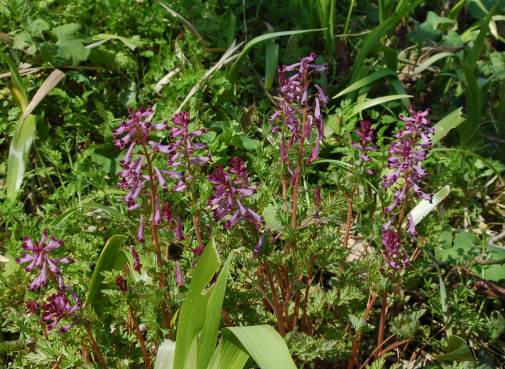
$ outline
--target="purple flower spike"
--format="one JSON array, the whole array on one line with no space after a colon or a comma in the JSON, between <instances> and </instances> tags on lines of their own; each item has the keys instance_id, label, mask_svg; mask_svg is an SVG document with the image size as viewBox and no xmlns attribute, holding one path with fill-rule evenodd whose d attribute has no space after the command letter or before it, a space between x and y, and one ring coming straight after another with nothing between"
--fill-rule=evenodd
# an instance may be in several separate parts
<instances>
[{"instance_id":1,"label":"purple flower spike","mask_svg":"<svg viewBox=\"0 0 505 369\"><path fill-rule=\"evenodd\" d=\"M44 231L39 243L34 241L27 236L23 237L23 242L22 247L26 250L30 251L30 253L26 253L16 260L18 264L30 263L25 268L26 271L31 271L35 268L40 270L39 274L29 285L29 289L33 291L39 290L43 286L47 284L48 280L48 274L53 275L57 280L60 288L64 288L63 278L61 276L61 272L58 266L60 264L68 264L73 262L73 260L67 257L59 258L51 258L48 253L58 248L64 243L53 236L48 241L48 236L47 231Z\"/></svg>"},{"instance_id":2,"label":"purple flower spike","mask_svg":"<svg viewBox=\"0 0 505 369\"><path fill-rule=\"evenodd\" d=\"M77 311L81 309L81 303L74 291L69 289L74 302L73 306L69 301L65 291L61 290L57 293L50 296L47 301L42 307L43 312L42 316L42 320L46 323L49 330L55 329L61 321L65 319L72 318L72 322L60 328L60 333L65 333L78 323L79 319L75 315Z\"/></svg>"},{"instance_id":3,"label":"purple flower spike","mask_svg":"<svg viewBox=\"0 0 505 369\"><path fill-rule=\"evenodd\" d=\"M324 131L323 118L321 112L321 108L327 104L328 98L320 86L311 83L313 73L321 73L327 71L327 66L314 64L316 53L311 53L308 57L303 58L297 63L291 65L278 68L279 91L280 99L278 110L273 113L270 117L270 121L282 120L285 132L289 138L287 148L283 137L280 145L281 155L281 160L285 165L289 162L287 149L293 149L295 142L301 143L304 140L311 140L313 145L311 153L307 159L307 163L309 164L318 159L319 149L324 136ZM282 131L280 127L277 126L272 129L273 134Z\"/></svg>"},{"instance_id":4,"label":"purple flower spike","mask_svg":"<svg viewBox=\"0 0 505 369\"><path fill-rule=\"evenodd\" d=\"M431 201L431 195L424 193L421 189L419 184L426 173L421 167L422 161L426 159L429 150L432 144L429 136L435 131L431 126L431 122L426 118L429 110L417 112L409 108L411 117L400 116L405 123L405 127L395 135L395 139L391 144L388 151L388 167L393 171L384 178L384 187L386 188L398 185L394 193L394 199L392 203L385 211L390 212L397 208L406 200L409 189L413 189L414 196Z\"/></svg>"},{"instance_id":5,"label":"purple flower spike","mask_svg":"<svg viewBox=\"0 0 505 369\"><path fill-rule=\"evenodd\" d=\"M213 211L215 220L220 221L226 219L225 228L230 229L238 223L241 219L245 219L251 223L257 226L262 222L262 218L251 209L246 207L242 204L242 200L256 193L257 189L255 185L250 185L245 163L239 158L232 158L230 161L231 166L226 170L221 166L217 168L209 175L209 179L212 184L213 192L209 200L209 205Z\"/></svg>"},{"instance_id":6,"label":"purple flower spike","mask_svg":"<svg viewBox=\"0 0 505 369\"><path fill-rule=\"evenodd\" d=\"M182 172L177 174L178 180L173 188L173 192L183 192L187 187L187 181L191 178L187 175L182 174L188 172L187 167L191 165L201 166L206 164L211 160L209 155L200 155L202 150L207 148L206 144L194 142L194 138L201 136L205 131L201 130L189 131L190 117L189 112L181 112L174 115L171 120L175 127L170 129L170 135L173 141L165 147L168 158L168 165L174 168L178 168L185 165L187 170L176 169Z\"/></svg>"},{"instance_id":7,"label":"purple flower spike","mask_svg":"<svg viewBox=\"0 0 505 369\"><path fill-rule=\"evenodd\" d=\"M400 237L397 232L391 229L384 227L382 233L382 242L384 247L384 251L385 255L388 265L395 269L399 269L408 265L408 261L406 251L402 248L401 241Z\"/></svg>"},{"instance_id":8,"label":"purple flower spike","mask_svg":"<svg viewBox=\"0 0 505 369\"><path fill-rule=\"evenodd\" d=\"M370 161L371 159L368 154L369 152L377 150L377 147L372 144L375 142L375 130L371 127L371 123L367 120L362 120L360 123L360 128L355 130L355 133L358 137L358 141L353 141L353 147L358 150L360 158L364 161Z\"/></svg>"}]
</instances>

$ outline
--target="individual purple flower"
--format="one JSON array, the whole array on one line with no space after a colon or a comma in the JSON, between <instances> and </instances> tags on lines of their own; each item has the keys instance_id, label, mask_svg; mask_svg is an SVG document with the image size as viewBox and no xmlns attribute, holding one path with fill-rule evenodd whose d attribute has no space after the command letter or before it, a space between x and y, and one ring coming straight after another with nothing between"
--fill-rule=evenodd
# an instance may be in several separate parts
<instances>
[{"instance_id":1,"label":"individual purple flower","mask_svg":"<svg viewBox=\"0 0 505 369\"><path fill-rule=\"evenodd\" d=\"M140 262L140 258L138 253L135 247L133 245L131 248L131 252L133 259L133 268L136 272L140 273L141 272L141 268L142 266Z\"/></svg>"},{"instance_id":2,"label":"individual purple flower","mask_svg":"<svg viewBox=\"0 0 505 369\"><path fill-rule=\"evenodd\" d=\"M208 176L213 188L213 192L209 200L209 205L213 211L215 220L220 221L226 218L225 228L230 229L242 219L244 219L257 226L261 223L262 218L251 209L243 205L243 200L257 192L256 186L250 184L245 164L240 158L233 158L229 161L231 165L226 171L223 166L218 167Z\"/></svg>"},{"instance_id":3,"label":"individual purple flower","mask_svg":"<svg viewBox=\"0 0 505 369\"><path fill-rule=\"evenodd\" d=\"M260 236L256 245L253 251L253 255L256 257L258 256L266 242L266 232L262 232Z\"/></svg>"},{"instance_id":4,"label":"individual purple flower","mask_svg":"<svg viewBox=\"0 0 505 369\"><path fill-rule=\"evenodd\" d=\"M28 311L29 311L33 314L36 315L39 313L40 307L38 303L34 300L28 300L26 303L26 307Z\"/></svg>"},{"instance_id":5,"label":"individual purple flower","mask_svg":"<svg viewBox=\"0 0 505 369\"><path fill-rule=\"evenodd\" d=\"M371 125L370 121L366 120L362 120L360 123L360 128L356 129L355 133L359 140L353 142L352 146L359 151L359 157L364 161L370 161L371 159L368 154L369 152L378 150L374 144L375 140L375 132Z\"/></svg>"},{"instance_id":6,"label":"individual purple flower","mask_svg":"<svg viewBox=\"0 0 505 369\"><path fill-rule=\"evenodd\" d=\"M73 260L67 257L59 258L51 258L49 254L51 251L61 247L63 241L56 239L53 235L48 241L48 236L47 231L44 231L41 238L40 242L38 243L26 236L23 239L22 248L31 252L30 253L26 253L15 260L20 264L29 263L25 268L26 271L31 271L35 269L41 270L39 274L29 285L29 290L36 291L48 283L48 273L56 278L60 289L65 287L63 279L60 269L58 267L59 264L68 264L73 262Z\"/></svg>"},{"instance_id":7,"label":"individual purple flower","mask_svg":"<svg viewBox=\"0 0 505 369\"><path fill-rule=\"evenodd\" d=\"M327 71L327 65L322 65L314 64L316 57L316 53L311 53L306 57L301 59L298 63L278 68L278 74L280 102L277 110L271 115L270 120L273 121L281 120L289 138L287 148L285 144L284 137L281 141L281 156L283 163L287 163L288 159L287 149L292 149L295 143L300 144L306 140L314 141L311 153L307 160L309 164L318 159L320 144L324 137L324 123L320 108L327 104L328 99L321 87L316 84L312 84L316 91L311 90L311 78L315 71L319 73ZM279 127L274 127L273 131L277 132L280 131Z\"/></svg>"},{"instance_id":8,"label":"individual purple flower","mask_svg":"<svg viewBox=\"0 0 505 369\"><path fill-rule=\"evenodd\" d=\"M67 297L65 290L61 290L49 297L47 301L42 307L42 320L46 323L49 330L56 328L61 321L67 319L72 319L72 321L60 328L60 333L65 333L78 323L79 319L76 315L77 311L81 309L82 304L75 292L70 289L69 290L73 300L73 304L71 304Z\"/></svg>"},{"instance_id":9,"label":"individual purple flower","mask_svg":"<svg viewBox=\"0 0 505 369\"><path fill-rule=\"evenodd\" d=\"M118 276L116 279L116 285L121 292L126 293L130 290L128 290L127 280L122 276Z\"/></svg>"},{"instance_id":10,"label":"individual purple flower","mask_svg":"<svg viewBox=\"0 0 505 369\"><path fill-rule=\"evenodd\" d=\"M140 216L138 229L137 234L137 241L141 242L142 244L144 241L144 235L145 227L144 220L144 216L143 214Z\"/></svg>"},{"instance_id":11,"label":"individual purple flower","mask_svg":"<svg viewBox=\"0 0 505 369\"><path fill-rule=\"evenodd\" d=\"M399 207L407 198L410 188L416 197L431 201L431 195L424 193L420 187L420 181L425 177L426 173L421 166L422 161L426 159L428 152L432 145L430 137L434 130L431 126L431 122L426 118L429 110L416 112L410 108L409 110L411 117L400 116L405 123L405 127L395 135L395 139L391 144L388 151L388 166L392 172L384 177L384 187L388 188L397 184L393 196L393 201L384 211L390 212Z\"/></svg>"},{"instance_id":12,"label":"individual purple flower","mask_svg":"<svg viewBox=\"0 0 505 369\"><path fill-rule=\"evenodd\" d=\"M386 260L389 266L395 269L398 269L402 267L406 267L408 264L408 259L407 254L404 248L402 248L401 240L399 234L394 230L387 226L384 226L382 232L382 241L384 248L384 252Z\"/></svg>"}]
</instances>

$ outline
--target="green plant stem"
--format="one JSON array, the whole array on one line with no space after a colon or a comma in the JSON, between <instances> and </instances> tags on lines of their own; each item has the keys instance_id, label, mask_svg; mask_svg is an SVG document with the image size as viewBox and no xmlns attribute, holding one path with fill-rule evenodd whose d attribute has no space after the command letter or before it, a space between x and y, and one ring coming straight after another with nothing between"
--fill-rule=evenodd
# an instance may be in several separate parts
<instances>
[{"instance_id":1,"label":"green plant stem","mask_svg":"<svg viewBox=\"0 0 505 369\"><path fill-rule=\"evenodd\" d=\"M88 338L91 344L92 349L98 361L98 363L101 369L108 369L108 367L105 360L103 355L96 341L92 332L92 330L88 322L84 322L84 327L87 333Z\"/></svg>"}]
</instances>

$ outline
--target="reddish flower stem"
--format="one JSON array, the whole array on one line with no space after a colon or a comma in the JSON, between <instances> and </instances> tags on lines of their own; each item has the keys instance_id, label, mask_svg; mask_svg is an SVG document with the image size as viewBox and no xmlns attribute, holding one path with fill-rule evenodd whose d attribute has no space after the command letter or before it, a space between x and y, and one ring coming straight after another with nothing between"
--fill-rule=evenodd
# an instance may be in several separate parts
<instances>
[{"instance_id":1,"label":"reddish flower stem","mask_svg":"<svg viewBox=\"0 0 505 369\"><path fill-rule=\"evenodd\" d=\"M150 369L152 368L150 358L149 360L149 355L147 350L146 347L145 341L136 318L136 314L132 307L130 305L129 312L129 317L132 323L137 339L139 342L144 361L144 365L146 369Z\"/></svg>"},{"instance_id":2,"label":"reddish flower stem","mask_svg":"<svg viewBox=\"0 0 505 369\"><path fill-rule=\"evenodd\" d=\"M95 339L92 331L90 326L88 322L84 322L84 326L88 336L93 351L98 361L98 363L101 369L108 369L108 367L105 360L103 355Z\"/></svg>"}]
</instances>

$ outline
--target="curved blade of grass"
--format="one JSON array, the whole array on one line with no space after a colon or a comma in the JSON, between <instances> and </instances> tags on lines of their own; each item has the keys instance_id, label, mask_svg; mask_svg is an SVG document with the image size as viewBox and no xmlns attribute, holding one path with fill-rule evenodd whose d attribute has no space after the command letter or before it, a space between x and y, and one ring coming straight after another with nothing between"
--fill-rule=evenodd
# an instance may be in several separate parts
<instances>
[{"instance_id":1,"label":"curved blade of grass","mask_svg":"<svg viewBox=\"0 0 505 369\"><path fill-rule=\"evenodd\" d=\"M434 145L439 142L442 138L446 136L451 129L458 127L461 123L465 121L465 118L462 117L462 108L458 108L441 119L438 123L434 125L435 132L431 138L433 146Z\"/></svg>"},{"instance_id":2,"label":"curved blade of grass","mask_svg":"<svg viewBox=\"0 0 505 369\"><path fill-rule=\"evenodd\" d=\"M297 30L291 31L287 31L275 32L262 35L254 38L246 44L235 62L232 66L229 72L229 78L232 82L235 81L239 69L245 57L251 48L262 42L273 39L278 37L291 36L296 35L313 32L322 31L326 29L321 28L319 29Z\"/></svg>"},{"instance_id":3,"label":"curved blade of grass","mask_svg":"<svg viewBox=\"0 0 505 369\"><path fill-rule=\"evenodd\" d=\"M24 119L33 112L33 111L39 104L47 95L66 75L59 69L54 69L42 84L37 91L30 101L28 105L24 111L22 119Z\"/></svg>"},{"instance_id":4,"label":"curved blade of grass","mask_svg":"<svg viewBox=\"0 0 505 369\"><path fill-rule=\"evenodd\" d=\"M257 325L259 326L235 327L225 328L225 331L229 332L235 336L242 345L246 352L251 356L261 369L297 369L286 344L284 340L275 329L267 325Z\"/></svg>"},{"instance_id":5,"label":"curved blade of grass","mask_svg":"<svg viewBox=\"0 0 505 369\"><path fill-rule=\"evenodd\" d=\"M170 340L166 339L158 348L158 349L154 365L154 369L172 369L173 367L174 356L175 356L176 343Z\"/></svg>"},{"instance_id":6,"label":"curved blade of grass","mask_svg":"<svg viewBox=\"0 0 505 369\"><path fill-rule=\"evenodd\" d=\"M96 310L100 303L100 297L99 295L102 288L103 277L102 272L111 270L117 267L120 267L121 261L127 262L121 250L122 246L127 237L122 235L113 235L106 243L100 254L93 273L85 304Z\"/></svg>"},{"instance_id":7,"label":"curved blade of grass","mask_svg":"<svg viewBox=\"0 0 505 369\"><path fill-rule=\"evenodd\" d=\"M390 81L391 85L395 91L398 95L405 95L408 93L407 92L399 79L395 78ZM402 98L404 99L401 99L401 102L406 109L410 106L410 99L406 98Z\"/></svg>"},{"instance_id":8,"label":"curved blade of grass","mask_svg":"<svg viewBox=\"0 0 505 369\"><path fill-rule=\"evenodd\" d=\"M454 55L454 53L450 52L446 51L448 52L441 52L430 57L414 69L413 74L417 74L421 73L435 63L440 60L444 58L449 57Z\"/></svg>"},{"instance_id":9,"label":"curved blade of grass","mask_svg":"<svg viewBox=\"0 0 505 369\"><path fill-rule=\"evenodd\" d=\"M28 95L25 88L18 70L10 57L0 49L0 57L7 65L9 69L12 82L13 86L12 87L12 92L23 112L28 104Z\"/></svg>"},{"instance_id":10,"label":"curved blade of grass","mask_svg":"<svg viewBox=\"0 0 505 369\"><path fill-rule=\"evenodd\" d=\"M203 38L196 28L187 20L180 14L168 6L168 5L161 1L157 2L171 15L176 18L180 20L184 25L193 35L200 43L204 45L206 44Z\"/></svg>"},{"instance_id":11,"label":"curved blade of grass","mask_svg":"<svg viewBox=\"0 0 505 369\"><path fill-rule=\"evenodd\" d=\"M417 6L423 2L423 0L416 0L409 2L402 2L400 7L397 10L393 16L375 28L365 39L361 46L354 62L353 75L352 73L351 82L353 83L358 80L361 79L366 70L363 65L368 55L376 46L380 41L380 39L398 24L402 18L418 7Z\"/></svg>"},{"instance_id":12,"label":"curved blade of grass","mask_svg":"<svg viewBox=\"0 0 505 369\"><path fill-rule=\"evenodd\" d=\"M355 82L350 85L333 97L334 99L342 96L359 89L387 76L396 76L396 74L393 70L387 69L382 69L371 74Z\"/></svg>"},{"instance_id":13,"label":"curved blade of grass","mask_svg":"<svg viewBox=\"0 0 505 369\"><path fill-rule=\"evenodd\" d=\"M374 106L383 104L387 102L412 97L411 95L387 95L389 96L384 96L372 99L368 99L355 105L352 111L350 116L353 116L369 108Z\"/></svg>"},{"instance_id":14,"label":"curved blade of grass","mask_svg":"<svg viewBox=\"0 0 505 369\"><path fill-rule=\"evenodd\" d=\"M249 359L249 355L244 349L240 343L233 336L229 335L223 338L214 353L206 369L242 369L245 365Z\"/></svg>"},{"instance_id":15,"label":"curved blade of grass","mask_svg":"<svg viewBox=\"0 0 505 369\"><path fill-rule=\"evenodd\" d=\"M450 186L446 185L435 194L434 194L431 202L426 200L422 200L410 211L409 216L411 216L415 225L419 224L423 218L424 218L432 211L449 195L450 191Z\"/></svg>"}]
</instances>

